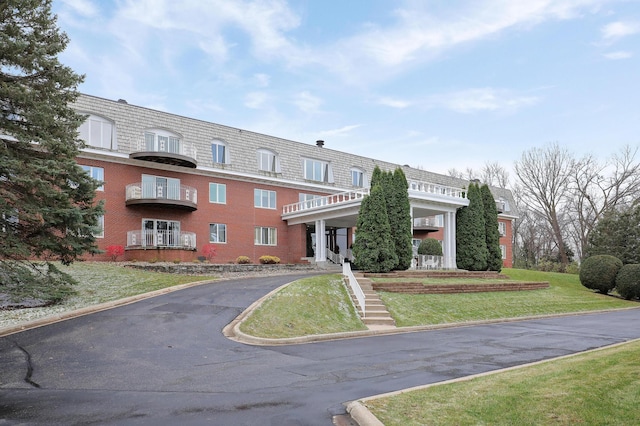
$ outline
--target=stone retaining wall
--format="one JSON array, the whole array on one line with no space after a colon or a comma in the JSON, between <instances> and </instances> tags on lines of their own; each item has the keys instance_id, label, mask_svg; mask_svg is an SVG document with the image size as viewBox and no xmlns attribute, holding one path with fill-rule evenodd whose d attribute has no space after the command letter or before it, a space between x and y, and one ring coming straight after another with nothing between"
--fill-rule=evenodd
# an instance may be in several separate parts
<instances>
[{"instance_id":1,"label":"stone retaining wall","mask_svg":"<svg viewBox=\"0 0 640 426\"><path fill-rule=\"evenodd\" d=\"M313 272L319 269L313 265L305 264L269 264L265 265L259 264L218 264L196 263L180 263L176 264L170 263L130 263L123 266L126 267L157 272L192 275L201 275L234 274L246 275L265 274L276 274L298 272Z\"/></svg>"}]
</instances>

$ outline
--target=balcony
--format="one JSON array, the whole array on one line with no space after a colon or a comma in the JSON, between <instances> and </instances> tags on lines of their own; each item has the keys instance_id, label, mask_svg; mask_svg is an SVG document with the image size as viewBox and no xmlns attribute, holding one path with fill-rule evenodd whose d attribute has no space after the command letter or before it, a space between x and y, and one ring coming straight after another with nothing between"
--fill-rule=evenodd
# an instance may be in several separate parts
<instances>
[{"instance_id":1,"label":"balcony","mask_svg":"<svg viewBox=\"0 0 640 426\"><path fill-rule=\"evenodd\" d=\"M160 185L156 182L142 183L135 183L127 185L126 190L126 197L125 201L127 206L149 206L171 208L193 211L197 210L197 190L189 186L177 184Z\"/></svg>"},{"instance_id":2,"label":"balcony","mask_svg":"<svg viewBox=\"0 0 640 426\"><path fill-rule=\"evenodd\" d=\"M197 154L195 146L182 140L173 140L169 141L157 140L151 141L144 139L138 141L129 156L130 158L140 160L192 168L197 168Z\"/></svg>"},{"instance_id":3,"label":"balcony","mask_svg":"<svg viewBox=\"0 0 640 426\"><path fill-rule=\"evenodd\" d=\"M428 217L414 218L413 222L413 226L414 230L436 231L443 228L443 220L442 216L430 216Z\"/></svg>"},{"instance_id":4,"label":"balcony","mask_svg":"<svg viewBox=\"0 0 640 426\"><path fill-rule=\"evenodd\" d=\"M192 250L196 250L196 234L192 232L184 232L173 230L135 230L127 232L127 249L169 249Z\"/></svg>"}]
</instances>

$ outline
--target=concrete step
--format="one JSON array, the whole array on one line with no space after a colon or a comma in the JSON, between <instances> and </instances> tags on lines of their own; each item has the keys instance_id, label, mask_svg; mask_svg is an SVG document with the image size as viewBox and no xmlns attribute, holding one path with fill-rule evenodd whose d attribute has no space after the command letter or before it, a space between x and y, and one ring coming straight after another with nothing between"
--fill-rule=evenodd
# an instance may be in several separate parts
<instances>
[{"instance_id":1,"label":"concrete step","mask_svg":"<svg viewBox=\"0 0 640 426\"><path fill-rule=\"evenodd\" d=\"M364 324L368 326L373 325L382 325L395 327L395 321L391 318L370 318L368 317L363 319Z\"/></svg>"}]
</instances>

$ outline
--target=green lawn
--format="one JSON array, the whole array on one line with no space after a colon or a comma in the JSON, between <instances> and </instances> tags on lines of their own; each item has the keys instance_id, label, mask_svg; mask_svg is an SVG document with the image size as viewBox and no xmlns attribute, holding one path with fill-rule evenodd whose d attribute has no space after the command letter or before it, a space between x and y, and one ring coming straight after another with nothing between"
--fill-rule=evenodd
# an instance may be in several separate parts
<instances>
[{"instance_id":1,"label":"green lawn","mask_svg":"<svg viewBox=\"0 0 640 426\"><path fill-rule=\"evenodd\" d=\"M381 292L381 297L399 327L507 318L577 312L638 306L637 302L626 301L614 297L597 294L581 285L577 275L513 269L506 269L502 272L514 281L548 281L550 285L549 289L513 292L498 292L455 294L410 295L397 293Z\"/></svg>"},{"instance_id":2,"label":"green lawn","mask_svg":"<svg viewBox=\"0 0 640 426\"><path fill-rule=\"evenodd\" d=\"M240 331L257 337L274 338L282 338L351 331L367 330L355 311L339 275L323 275L304 279L294 282L278 292L268 299L241 324Z\"/></svg>"},{"instance_id":3,"label":"green lawn","mask_svg":"<svg viewBox=\"0 0 640 426\"><path fill-rule=\"evenodd\" d=\"M57 305L45 307L0 311L0 328L11 325L18 321L29 321L98 304L116 300L178 285L205 280L211 280L216 278L211 276L194 276L149 272L137 269L123 267L117 264L102 262L76 262L69 266L63 266L56 262L56 267L72 276L79 283L73 286L76 293Z\"/></svg>"},{"instance_id":4,"label":"green lawn","mask_svg":"<svg viewBox=\"0 0 640 426\"><path fill-rule=\"evenodd\" d=\"M434 386L389 397L366 401L365 405L387 426L436 425L595 425L640 425L640 411L637 406L640 393L640 341L635 341L627 344L553 361L455 383Z\"/></svg>"}]
</instances>

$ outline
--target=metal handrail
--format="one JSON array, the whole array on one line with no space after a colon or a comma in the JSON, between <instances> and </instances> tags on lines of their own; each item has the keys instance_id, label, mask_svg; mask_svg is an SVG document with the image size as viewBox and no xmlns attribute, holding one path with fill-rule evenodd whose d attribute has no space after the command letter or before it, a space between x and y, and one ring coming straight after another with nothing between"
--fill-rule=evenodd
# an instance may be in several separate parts
<instances>
[{"instance_id":1,"label":"metal handrail","mask_svg":"<svg viewBox=\"0 0 640 426\"><path fill-rule=\"evenodd\" d=\"M351 290L355 296L359 306L362 312L362 318L366 317L365 295L353 273L350 266L350 262L343 262L343 276L345 276Z\"/></svg>"},{"instance_id":2,"label":"metal handrail","mask_svg":"<svg viewBox=\"0 0 640 426\"><path fill-rule=\"evenodd\" d=\"M167 185L166 187L162 187L166 193L159 195L158 192L158 187L155 182L145 183L138 182L127 185L125 199L127 201L137 199L168 199L182 201L187 201L197 205L197 189L186 185Z\"/></svg>"},{"instance_id":3,"label":"metal handrail","mask_svg":"<svg viewBox=\"0 0 640 426\"><path fill-rule=\"evenodd\" d=\"M333 252L329 249L327 249L327 257L332 263L341 265L344 263L345 257L338 253Z\"/></svg>"},{"instance_id":4,"label":"metal handrail","mask_svg":"<svg viewBox=\"0 0 640 426\"><path fill-rule=\"evenodd\" d=\"M163 247L189 249L191 250L196 248L196 234L192 232L187 232L168 230L136 230L127 232L127 247Z\"/></svg>"}]
</instances>

